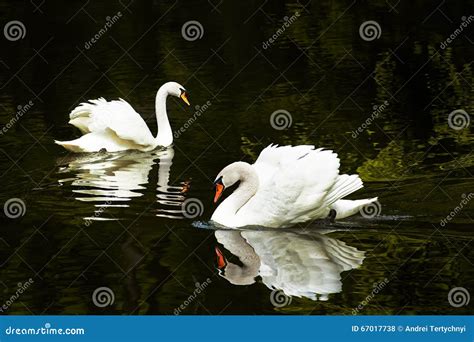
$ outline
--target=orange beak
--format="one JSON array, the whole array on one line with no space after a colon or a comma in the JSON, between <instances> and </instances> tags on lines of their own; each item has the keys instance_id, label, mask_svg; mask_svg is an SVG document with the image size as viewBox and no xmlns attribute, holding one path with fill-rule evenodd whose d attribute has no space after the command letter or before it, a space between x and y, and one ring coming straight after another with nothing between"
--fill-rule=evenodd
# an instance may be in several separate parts
<instances>
[{"instance_id":1,"label":"orange beak","mask_svg":"<svg viewBox=\"0 0 474 342\"><path fill-rule=\"evenodd\" d=\"M187 96L186 92L182 92L180 96L181 99L189 106L190 106L190 103L187 97Z\"/></svg>"},{"instance_id":2,"label":"orange beak","mask_svg":"<svg viewBox=\"0 0 474 342\"><path fill-rule=\"evenodd\" d=\"M218 201L222 194L224 189L224 185L218 183L214 185L216 190L214 199L214 203L216 203Z\"/></svg>"},{"instance_id":3,"label":"orange beak","mask_svg":"<svg viewBox=\"0 0 474 342\"><path fill-rule=\"evenodd\" d=\"M216 245L215 250L217 258L217 266L219 269L223 269L226 265L227 263L225 258L223 254L217 246Z\"/></svg>"}]
</instances>

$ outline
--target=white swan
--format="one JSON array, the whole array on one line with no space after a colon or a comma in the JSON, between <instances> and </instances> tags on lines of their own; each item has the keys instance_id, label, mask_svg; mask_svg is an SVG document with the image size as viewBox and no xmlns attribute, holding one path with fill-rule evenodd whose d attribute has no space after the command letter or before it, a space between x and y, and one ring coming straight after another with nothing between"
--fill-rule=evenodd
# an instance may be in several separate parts
<instances>
[{"instance_id":1,"label":"white swan","mask_svg":"<svg viewBox=\"0 0 474 342\"><path fill-rule=\"evenodd\" d=\"M362 182L358 175L339 175L339 159L336 154L329 150L317 149L310 145L290 146L277 146L270 145L261 152L256 162L251 165L244 162L235 162L224 168L218 175L214 183L216 192L214 202L218 201L224 189L240 181L238 188L226 199L221 203L212 215L211 220L221 225L233 228L254 225L277 228L290 226L294 224L316 219L322 219L335 214L334 218L339 219L355 214L364 206L376 201L376 198L357 200L341 200L346 196L363 187Z\"/></svg>"},{"instance_id":2,"label":"white swan","mask_svg":"<svg viewBox=\"0 0 474 342\"><path fill-rule=\"evenodd\" d=\"M216 230L215 235L218 242L239 259L241 266L228 261L220 249L216 247L217 262L220 275L234 285L250 285L255 283L258 276L269 289L281 290L287 296L303 297L315 300L328 300L328 295L342 291L341 273L360 267L365 257L363 252L339 240L327 236L316 231L298 232L267 230L262 231L252 230Z\"/></svg>"},{"instance_id":3,"label":"white swan","mask_svg":"<svg viewBox=\"0 0 474 342\"><path fill-rule=\"evenodd\" d=\"M84 134L80 138L69 141L54 141L71 152L97 152L104 149L109 152L115 152L133 149L144 151L154 150L158 146L169 147L173 141L173 136L166 109L166 100L168 95L179 97L188 105L187 93L183 86L175 82L167 82L159 88L156 97L155 103L158 132L156 137L154 137L142 117L123 99L108 101L102 98L91 100L87 103L82 103L71 111L69 123L78 128Z\"/></svg>"}]
</instances>

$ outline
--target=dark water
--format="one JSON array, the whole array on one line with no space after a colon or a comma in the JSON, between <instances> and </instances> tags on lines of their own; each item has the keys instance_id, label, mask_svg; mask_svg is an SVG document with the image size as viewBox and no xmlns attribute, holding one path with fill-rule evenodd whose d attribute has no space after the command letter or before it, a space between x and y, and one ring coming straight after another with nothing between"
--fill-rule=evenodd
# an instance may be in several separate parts
<instances>
[{"instance_id":1,"label":"dark water","mask_svg":"<svg viewBox=\"0 0 474 342\"><path fill-rule=\"evenodd\" d=\"M415 1L375 5L356 2L239 2L173 1L94 2L21 3L4 1L0 3L2 24L17 19L25 25L26 37L12 42L3 38L0 59L0 120L3 128L31 101L30 108L0 136L1 205L18 198L25 204L18 219L2 215L0 234L0 302L9 304L2 314L352 314L360 304L357 314L472 314L472 302L457 307L448 301L450 290L462 286L464 295L474 293L473 216L472 194L474 166L472 125L461 122L462 129L454 129L447 118L452 111L471 119L474 112L473 89L474 23L467 24L451 43L440 45L472 15L473 5L467 1L449 2ZM310 224L283 231L254 230L217 232L206 225L213 211L211 183L222 167L235 160L253 161L267 144L312 144L338 151L342 173L359 172L366 185L355 197L380 196L379 217L354 217L334 225ZM174 97L167 102L173 130L183 127L196 110L194 106L210 105L176 140L172 150L141 153L71 155L52 142L79 136L78 131L67 124L69 111L81 101L98 97L126 99L142 114L155 134L154 99L158 86L172 79L188 87L193 107L186 107ZM198 20L204 31L200 40L184 40L180 28L189 20ZM270 124L271 114L281 108L291 113L291 127L279 131ZM379 39L363 40L358 32L362 22L376 20L381 30ZM119 11L122 16L87 50L85 44ZM203 206L194 219L183 212L183 203L198 199ZM93 304L94 291L104 286L111 290L104 306ZM226 270L218 270L217 246L227 261ZM16 299L18 287L27 287ZM263 48L275 33L276 40ZM356 131L370 117L369 124Z\"/></svg>"}]
</instances>

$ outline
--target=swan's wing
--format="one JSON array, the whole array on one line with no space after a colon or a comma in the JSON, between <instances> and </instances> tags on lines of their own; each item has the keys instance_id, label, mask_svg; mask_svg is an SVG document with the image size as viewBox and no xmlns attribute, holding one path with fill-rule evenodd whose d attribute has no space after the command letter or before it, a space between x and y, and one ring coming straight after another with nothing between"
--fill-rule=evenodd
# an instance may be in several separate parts
<instances>
[{"instance_id":1,"label":"swan's wing","mask_svg":"<svg viewBox=\"0 0 474 342\"><path fill-rule=\"evenodd\" d=\"M286 295L316 299L318 294L323 296L318 299L325 300L328 294L340 292L342 288L341 277L341 272L350 270L359 267L364 259L364 252L360 251L353 247L347 245L343 242L318 233L310 234L299 234L291 232L259 231L243 231L242 235L253 248L261 260L260 275L263 281L269 288L282 290Z\"/></svg>"},{"instance_id":2,"label":"swan's wing","mask_svg":"<svg viewBox=\"0 0 474 342\"><path fill-rule=\"evenodd\" d=\"M111 101L107 101L102 98L79 104L70 114L70 123L80 129L83 133L98 132L104 131L108 128L114 131L119 138L132 141L137 144L146 146L153 143L153 137L148 127L143 119L127 102L122 99Z\"/></svg>"},{"instance_id":3,"label":"swan's wing","mask_svg":"<svg viewBox=\"0 0 474 342\"><path fill-rule=\"evenodd\" d=\"M249 224L273 227L278 227L300 222L299 218L325 204L324 200L329 191L336 181L339 175L339 160L336 154L329 150L316 149L312 146L270 146L264 149L253 166L259 177L259 188L257 192L237 213L240 219Z\"/></svg>"}]
</instances>

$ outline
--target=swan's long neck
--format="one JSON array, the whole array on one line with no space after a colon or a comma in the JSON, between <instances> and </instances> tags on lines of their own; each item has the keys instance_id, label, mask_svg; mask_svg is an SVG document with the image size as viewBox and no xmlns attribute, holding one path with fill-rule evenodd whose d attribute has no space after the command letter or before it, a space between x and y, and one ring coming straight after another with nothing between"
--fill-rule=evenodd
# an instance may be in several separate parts
<instances>
[{"instance_id":1,"label":"swan's long neck","mask_svg":"<svg viewBox=\"0 0 474 342\"><path fill-rule=\"evenodd\" d=\"M221 203L215 211L211 219L219 223L229 227L235 226L239 226L234 218L239 210L254 196L258 189L259 183L258 175L250 164L242 162L237 162L233 165L235 168L234 172L238 172L239 176L240 185L230 196Z\"/></svg>"},{"instance_id":2,"label":"swan's long neck","mask_svg":"<svg viewBox=\"0 0 474 342\"><path fill-rule=\"evenodd\" d=\"M260 258L256 253L253 247L245 240L240 231L218 230L215 233L216 238L219 243L223 244L226 249L230 251L233 255L238 257L242 264L242 267L228 261L225 270L225 275L221 275L234 285L249 285L255 283L255 277L258 277L260 266Z\"/></svg>"},{"instance_id":3,"label":"swan's long neck","mask_svg":"<svg viewBox=\"0 0 474 342\"><path fill-rule=\"evenodd\" d=\"M155 105L157 124L157 130L158 132L155 141L156 146L162 146L166 147L171 145L173 141L173 136L167 113L166 106L166 101L168 96L168 92L164 84L158 91L156 96Z\"/></svg>"}]
</instances>

